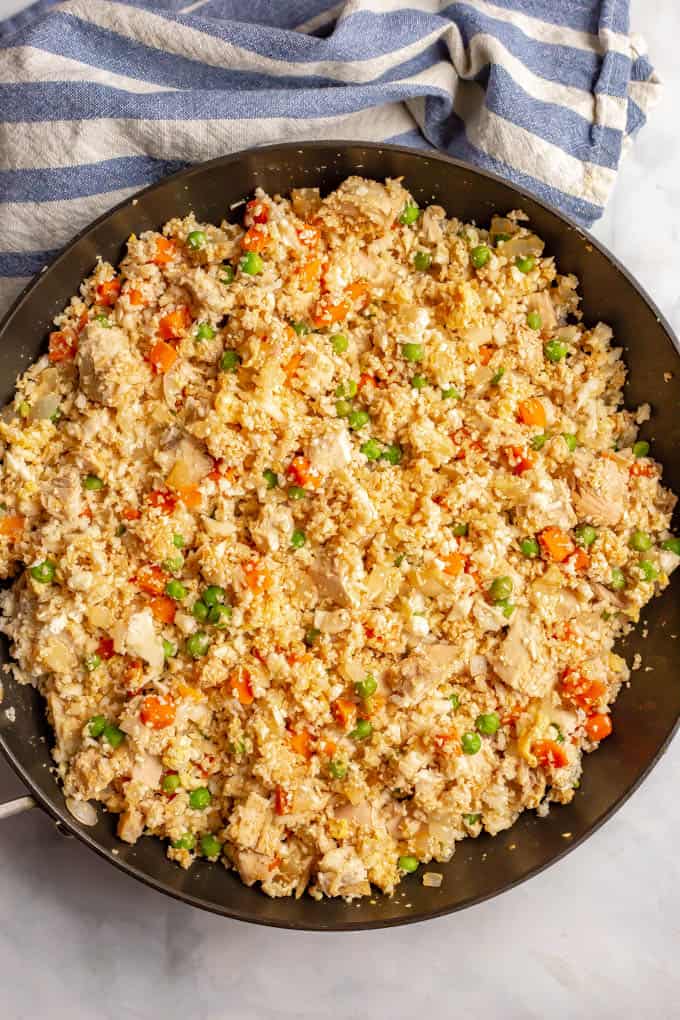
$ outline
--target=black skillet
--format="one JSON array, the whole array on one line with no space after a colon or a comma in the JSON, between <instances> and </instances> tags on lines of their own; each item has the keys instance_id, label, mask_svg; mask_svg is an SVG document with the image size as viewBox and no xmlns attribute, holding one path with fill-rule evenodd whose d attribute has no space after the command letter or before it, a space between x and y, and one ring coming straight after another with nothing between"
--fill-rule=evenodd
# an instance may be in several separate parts
<instances>
[{"instance_id":1,"label":"black skillet","mask_svg":"<svg viewBox=\"0 0 680 1020\"><path fill-rule=\"evenodd\" d=\"M609 253L569 220L503 180L447 158L389 145L320 142L265 147L217 159L173 176L127 200L83 232L20 297L0 327L0 398L10 399L16 378L44 349L51 322L92 269L97 254L116 264L127 237L194 210L199 220L238 219L243 209L230 207L260 186L270 193L287 193L292 187L317 186L327 193L353 172L374 178L401 177L421 206L434 201L459 218L487 225L492 214L522 207L562 270L576 273L582 282L585 321L611 323L630 370L626 396L628 406L650 401L654 414L643 435L653 440L654 456L664 464L664 482L680 492L680 344L647 295ZM555 808L541 821L528 811L505 834L462 842L450 864L428 868L444 874L440 889L424 888L419 875L407 878L394 898L378 895L349 905L337 900L269 899L256 888L247 888L222 866L198 861L187 873L167 860L162 841L145 837L132 848L115 838L115 817L100 811L96 826L85 828L69 814L50 767L51 738L41 699L33 689L6 681L0 721L0 746L39 804L60 824L114 865L160 891L207 910L243 920L293 929L346 930L391 926L439 916L494 896L542 870L589 836L622 804L661 756L677 725L680 714L680 679L677 674L678 643L671 635L680 633L679 572L673 585L642 614L650 636L642 640L640 626L621 649L629 659L639 650L651 671L634 673L631 687L622 691L614 709L614 733L586 763L582 785L571 805ZM15 722L7 718L6 708L15 708ZM0 650L1 661L7 661L6 643Z\"/></svg>"}]
</instances>

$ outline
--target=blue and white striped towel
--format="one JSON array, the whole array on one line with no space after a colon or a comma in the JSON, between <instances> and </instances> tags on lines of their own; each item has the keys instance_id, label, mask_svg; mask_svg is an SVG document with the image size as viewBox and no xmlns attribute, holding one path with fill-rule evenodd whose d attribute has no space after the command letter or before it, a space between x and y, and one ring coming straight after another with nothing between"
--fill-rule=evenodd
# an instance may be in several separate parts
<instances>
[{"instance_id":1,"label":"blue and white striped towel","mask_svg":"<svg viewBox=\"0 0 680 1020\"><path fill-rule=\"evenodd\" d=\"M660 87L640 40L629 35L629 0L350 0L330 6L329 0L42 0L0 26L0 313L14 295L83 225L139 188L183 166L244 147L280 140L336 138L395 141L421 147L433 146L472 163L499 172L589 225L602 213L627 143L643 123Z\"/></svg>"}]
</instances>

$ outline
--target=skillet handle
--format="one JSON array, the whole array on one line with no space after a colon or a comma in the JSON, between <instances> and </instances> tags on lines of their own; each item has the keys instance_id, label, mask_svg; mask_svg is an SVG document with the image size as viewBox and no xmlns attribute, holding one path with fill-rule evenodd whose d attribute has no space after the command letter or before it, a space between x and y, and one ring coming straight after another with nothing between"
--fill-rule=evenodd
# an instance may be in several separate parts
<instances>
[{"instance_id":1,"label":"skillet handle","mask_svg":"<svg viewBox=\"0 0 680 1020\"><path fill-rule=\"evenodd\" d=\"M37 804L33 797L26 795L6 802L0 805L0 821L13 816L19 813L37 806Z\"/></svg>"}]
</instances>

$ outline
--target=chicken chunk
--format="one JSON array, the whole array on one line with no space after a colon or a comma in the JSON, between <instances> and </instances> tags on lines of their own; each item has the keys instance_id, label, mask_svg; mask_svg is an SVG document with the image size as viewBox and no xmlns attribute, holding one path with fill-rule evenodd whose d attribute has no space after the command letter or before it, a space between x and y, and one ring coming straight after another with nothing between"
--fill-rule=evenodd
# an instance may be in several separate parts
<instances>
[{"instance_id":1,"label":"chicken chunk","mask_svg":"<svg viewBox=\"0 0 680 1020\"><path fill-rule=\"evenodd\" d=\"M346 427L341 423L333 423L310 440L306 452L311 465L314 469L322 474L328 473L344 467L351 462L352 454L352 447Z\"/></svg>"},{"instance_id":2,"label":"chicken chunk","mask_svg":"<svg viewBox=\"0 0 680 1020\"><path fill-rule=\"evenodd\" d=\"M141 356L130 344L125 331L115 326L107 327L95 322L89 324L80 336L76 362L79 373L80 388L91 400L112 407L120 407L123 403L139 399L148 374Z\"/></svg>"},{"instance_id":3,"label":"chicken chunk","mask_svg":"<svg viewBox=\"0 0 680 1020\"><path fill-rule=\"evenodd\" d=\"M256 849L264 828L271 821L272 813L269 801L256 792L251 792L244 804L240 804L234 809L228 831L229 838L240 847L252 850Z\"/></svg>"},{"instance_id":4,"label":"chicken chunk","mask_svg":"<svg viewBox=\"0 0 680 1020\"><path fill-rule=\"evenodd\" d=\"M575 489L573 497L573 503L579 518L597 526L615 526L622 518L627 491L627 477L622 467L608 456L594 460L583 474L575 480Z\"/></svg>"},{"instance_id":5,"label":"chicken chunk","mask_svg":"<svg viewBox=\"0 0 680 1020\"><path fill-rule=\"evenodd\" d=\"M367 870L361 859L351 846L341 846L328 851L319 862L318 881L319 888L328 896L336 896L349 897L365 895L370 892L370 885L367 879Z\"/></svg>"},{"instance_id":6,"label":"chicken chunk","mask_svg":"<svg viewBox=\"0 0 680 1020\"><path fill-rule=\"evenodd\" d=\"M542 697L549 689L554 679L555 670L551 660L542 625L532 617L526 609L518 608L514 613L506 637L489 657L490 663L502 680L512 688L533 697Z\"/></svg>"}]
</instances>

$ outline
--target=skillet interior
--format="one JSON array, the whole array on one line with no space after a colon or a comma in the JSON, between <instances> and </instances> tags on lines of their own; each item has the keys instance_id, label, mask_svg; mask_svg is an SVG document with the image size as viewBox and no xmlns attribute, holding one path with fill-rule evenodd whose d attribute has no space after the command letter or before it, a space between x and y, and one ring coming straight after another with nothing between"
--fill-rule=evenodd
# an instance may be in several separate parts
<instances>
[{"instance_id":1,"label":"skillet interior","mask_svg":"<svg viewBox=\"0 0 680 1020\"><path fill-rule=\"evenodd\" d=\"M436 201L452 215L486 225L493 213L522 207L562 270L576 273L581 281L585 320L610 322L631 370L625 397L629 405L650 401L654 414L641 435L654 440L653 455L664 464L664 483L680 492L680 349L658 312L620 265L577 227L503 181L445 158L398 147L347 143L312 143L262 148L216 160L170 178L123 204L90 227L23 293L0 328L0 397L3 403L11 397L16 377L43 351L53 315L60 311L99 255L116 264L128 234L156 227L193 209L199 219L239 218L240 209L228 209L259 185L271 192L286 192L296 186L319 186L327 193L352 172L378 178L401 176L421 205ZM102 812L96 827L85 829L66 811L60 790L50 770L50 736L41 699L34 690L6 681L3 708L16 707L16 723L0 711L0 747L42 805L76 835L118 867L164 892L201 907L240 919L284 927L315 930L341 930L387 926L437 916L497 894L552 863L597 828L634 789L663 750L680 718L680 686L675 675L678 643L671 635L680 634L680 570L662 598L650 602L643 615L650 636L642 640L640 627L619 650L629 658L638 650L652 671L633 674L633 685L621 693L614 710L615 733L595 755L587 757L581 787L571 805L554 808L544 821L526 811L512 829L493 839L487 836L463 842L450 864L430 867L445 874L441 889L424 888L418 875L405 879L394 898L379 896L350 905L333 900L271 900L218 865L199 862L187 873L168 860L160 840L145 838L132 848L115 838L115 818ZM8 661L7 645L2 643L0 661Z\"/></svg>"}]
</instances>

